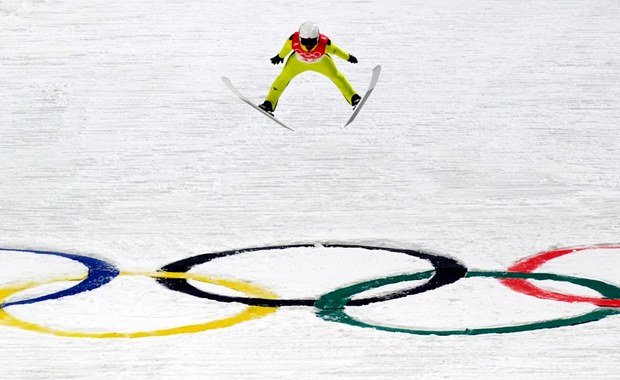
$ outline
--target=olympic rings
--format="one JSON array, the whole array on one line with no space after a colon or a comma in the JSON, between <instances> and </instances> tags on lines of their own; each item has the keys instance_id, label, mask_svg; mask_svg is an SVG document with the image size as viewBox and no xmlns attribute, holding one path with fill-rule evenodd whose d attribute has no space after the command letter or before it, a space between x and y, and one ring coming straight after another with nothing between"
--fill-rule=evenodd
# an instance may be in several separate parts
<instances>
[{"instance_id":1,"label":"olympic rings","mask_svg":"<svg viewBox=\"0 0 620 380\"><path fill-rule=\"evenodd\" d=\"M18 252L57 256L79 262L89 270L86 274L78 277L55 278L44 281L34 281L0 287L0 323L36 332L66 337L97 338L134 338L196 332L227 327L274 313L280 306L315 306L315 315L325 320L378 330L423 335L474 335L496 333L510 333L560 327L596 321L611 315L620 314L620 287L599 280L545 273L533 273L537 268L555 258L579 251L594 249L620 249L620 245L604 245L557 249L541 253L516 263L504 271L469 271L455 259L413 250L347 244L321 244L329 248L353 248L401 253L428 261L432 264L434 270L410 274L405 274L368 280L334 290L315 299L279 299L276 294L255 284L212 277L187 272L193 267L220 258L244 253L303 247L313 247L317 244L297 244L241 249L194 256L165 265L158 272L120 272L114 265L99 259L59 252L0 248L0 252ZM130 276L149 276L170 289L198 297L223 302L242 303L249 306L237 314L222 319L176 327L147 331L125 332L78 332L56 329L25 321L14 316L6 310L12 306L32 304L74 295L96 289L110 282L119 275ZM455 282L464 277L489 277L496 278L511 289L535 297L567 302L586 302L600 307L581 315L507 326L472 328L457 330L438 330L414 328L405 328L366 323L347 314L346 307L360 306L404 297L435 289ZM547 291L534 286L527 280L547 280L565 282L589 288L601 294L602 298L584 297ZM80 281L75 286L51 294L9 302L9 298L25 290L60 281ZM420 285L378 296L353 299L355 295L387 285L420 280L427 280ZM191 285L189 279L226 287L243 293L248 297L234 297L215 294L201 290Z\"/></svg>"},{"instance_id":2,"label":"olympic rings","mask_svg":"<svg viewBox=\"0 0 620 380\"><path fill-rule=\"evenodd\" d=\"M401 253L429 261L435 268L434 275L424 284L408 289L396 291L385 295L352 300L348 300L348 306L360 306L404 297L435 289L455 282L467 274L467 269L461 264L455 260L447 257L426 253L414 250L357 245L333 244L324 243L320 246L331 248L359 248L369 250L377 250ZM251 298L220 295L204 291L193 286L185 279L157 278L159 283L172 290L203 298L224 302L236 302L254 306L276 307L289 306L313 306L317 299L283 299ZM294 245L273 246L250 248L198 255L177 261L160 268L164 272L186 272L196 265L207 263L217 258L225 257L250 252L264 251L315 246L315 244L298 244Z\"/></svg>"},{"instance_id":3,"label":"olympic rings","mask_svg":"<svg viewBox=\"0 0 620 380\"><path fill-rule=\"evenodd\" d=\"M57 256L67 258L79 262L88 268L88 275L78 284L70 288L48 295L19 301L4 303L0 302L0 308L15 305L36 303L47 300L56 299L81 293L87 291L93 290L102 286L108 283L119 274L119 270L113 265L104 261L90 257L72 254L58 252L34 250L10 249L0 248L0 251L13 252L31 253Z\"/></svg>"},{"instance_id":4,"label":"olympic rings","mask_svg":"<svg viewBox=\"0 0 620 380\"><path fill-rule=\"evenodd\" d=\"M103 333L66 331L47 327L37 324L24 321L12 315L6 309L7 303L0 310L0 323L21 328L25 330L65 337L84 338L133 338L155 336L162 336L186 333L194 333L209 330L228 327L243 322L260 318L275 312L276 308L250 306L236 315L226 318L203 323L150 331L142 331L126 333L110 332ZM276 294L271 292L256 285L240 281L235 281L208 277L190 273L136 272L125 272L119 274L131 276L147 276L157 278L185 278L222 286L254 296L271 297L276 297ZM44 282L19 284L10 287L0 288L0 303L12 295L24 290L57 281L77 280L69 278L64 279L55 279Z\"/></svg>"},{"instance_id":5,"label":"olympic rings","mask_svg":"<svg viewBox=\"0 0 620 380\"><path fill-rule=\"evenodd\" d=\"M516 291L539 298L556 300L566 302L587 302L602 307L620 307L620 295L607 296L606 299L586 297L563 294L545 290L535 286L524 279L500 279L503 284ZM543 252L519 262L508 268L508 271L513 272L531 273L536 269L547 262L558 257L581 251L599 249L620 249L620 245L599 245L595 246L588 246L557 249Z\"/></svg>"},{"instance_id":6,"label":"olympic rings","mask_svg":"<svg viewBox=\"0 0 620 380\"><path fill-rule=\"evenodd\" d=\"M608 316L620 313L613 309L597 309L582 315L569 318L562 318L519 325L458 330L437 330L413 329L385 326L367 323L356 319L348 315L344 309L351 298L356 294L368 290L386 285L407 281L420 280L430 276L432 272L420 272L422 273L408 274L395 276L363 282L333 291L320 297L316 302L317 316L325 320L342 323L354 326L386 331L422 335L477 335L495 333L510 333L560 327L596 321ZM620 288L599 281L575 277L541 273L491 272L475 272L469 271L465 277L523 278L528 278L532 279L562 281L588 287L599 292L606 297L618 297L620 293Z\"/></svg>"}]
</instances>

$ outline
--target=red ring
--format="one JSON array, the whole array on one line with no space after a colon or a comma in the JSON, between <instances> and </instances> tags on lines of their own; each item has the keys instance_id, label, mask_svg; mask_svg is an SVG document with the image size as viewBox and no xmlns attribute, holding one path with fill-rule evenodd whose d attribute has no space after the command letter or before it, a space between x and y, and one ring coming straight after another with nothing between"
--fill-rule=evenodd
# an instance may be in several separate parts
<instances>
[{"instance_id":1,"label":"red ring","mask_svg":"<svg viewBox=\"0 0 620 380\"><path fill-rule=\"evenodd\" d=\"M506 278L498 280L504 285L515 291L528 295L543 299L548 299L566 302L585 302L604 307L620 307L620 299L597 298L580 296L559 293L542 289L532 284L528 280L522 279L510 279ZM530 273L552 259L579 251L598 249L620 249L620 245L597 245L593 246L588 246L568 248L564 248L543 252L519 262L506 269L510 272L519 272Z\"/></svg>"}]
</instances>

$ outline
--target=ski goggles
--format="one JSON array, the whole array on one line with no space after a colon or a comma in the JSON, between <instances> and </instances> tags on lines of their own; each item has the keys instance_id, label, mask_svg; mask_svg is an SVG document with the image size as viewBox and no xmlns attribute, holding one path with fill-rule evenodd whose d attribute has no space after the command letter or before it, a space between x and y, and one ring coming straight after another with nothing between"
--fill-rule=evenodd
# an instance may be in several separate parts
<instances>
[{"instance_id":1,"label":"ski goggles","mask_svg":"<svg viewBox=\"0 0 620 380\"><path fill-rule=\"evenodd\" d=\"M318 41L318 38L301 38L300 41L303 46L309 49L317 45Z\"/></svg>"}]
</instances>

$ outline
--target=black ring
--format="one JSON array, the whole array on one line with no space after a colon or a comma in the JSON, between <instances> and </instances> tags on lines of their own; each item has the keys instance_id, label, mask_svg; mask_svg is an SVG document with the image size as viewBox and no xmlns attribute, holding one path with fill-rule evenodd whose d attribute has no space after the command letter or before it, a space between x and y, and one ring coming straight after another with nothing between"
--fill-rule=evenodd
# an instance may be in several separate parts
<instances>
[{"instance_id":1,"label":"black ring","mask_svg":"<svg viewBox=\"0 0 620 380\"><path fill-rule=\"evenodd\" d=\"M434 267L435 273L427 282L411 288L397 291L379 296L350 300L346 306L361 306L409 296L438 288L455 282L465 276L467 272L467 268L456 260L446 257L414 250L360 245L332 244L320 244L329 248L358 248L370 250L378 250L401 253L429 261ZM201 298L230 303L235 302L253 306L275 307L288 306L313 306L317 299L274 299L228 296L211 293L197 288L190 284L186 279L160 278L155 280L169 289ZM250 248L198 255L183 259L163 266L159 271L166 272L186 272L196 265L206 263L215 259L250 252L295 248L313 247L317 244L297 244L293 245L286 245Z\"/></svg>"}]
</instances>

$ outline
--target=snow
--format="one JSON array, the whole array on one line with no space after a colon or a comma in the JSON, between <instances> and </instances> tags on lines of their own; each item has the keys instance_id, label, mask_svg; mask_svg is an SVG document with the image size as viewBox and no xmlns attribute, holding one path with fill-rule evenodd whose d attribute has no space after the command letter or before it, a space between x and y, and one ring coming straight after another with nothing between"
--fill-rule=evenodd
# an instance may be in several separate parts
<instances>
[{"instance_id":1,"label":"snow","mask_svg":"<svg viewBox=\"0 0 620 380\"><path fill-rule=\"evenodd\" d=\"M419 250L459 260L471 271L502 271L519 260L553 248L620 242L620 100L620 10L615 1L357 1L149 1L0 0L0 249L0 295L11 285L83 276L87 271L77 262L59 257L11 250L48 250L104 259L119 268L123 274L97 290L55 300L5 307L6 312L29 323L68 331L93 333L149 331L228 318L248 308L239 304L217 302L174 292L135 272L152 272L169 263L200 254L247 248L304 243L316 247L242 253L195 266L190 273L230 280L228 285L249 283L283 297L315 298L338 288L371 279L432 269L426 260L386 251L330 248L319 244L335 243ZM321 320L312 307L287 307L230 327L176 335L111 339L64 337L12 327L3 313L0 331L3 379L159 378L454 379L609 379L620 378L620 317L614 314L596 322L519 333L451 336L394 333ZM521 324L588 313L597 306L538 299L512 291L494 279L476 277L413 296L345 310L354 318L379 325L445 330ZM341 128L352 111L331 81L315 73L304 73L293 81L281 98L276 115L296 131L287 131L241 102L219 80L225 75L254 102L261 101L281 68L268 62L289 35L305 20L314 20L334 43L359 58L357 66L336 58L336 64L358 91L365 91L374 65L383 65L379 83L352 126ZM620 249L592 249L557 258L536 271L594 279L619 286ZM32 287L8 297L11 301L41 296L76 284L63 282ZM596 291L559 281L532 281L551 290L595 297ZM191 285L220 294L243 295L225 286L190 280ZM381 294L421 283L416 281L373 290L366 294Z\"/></svg>"}]
</instances>

